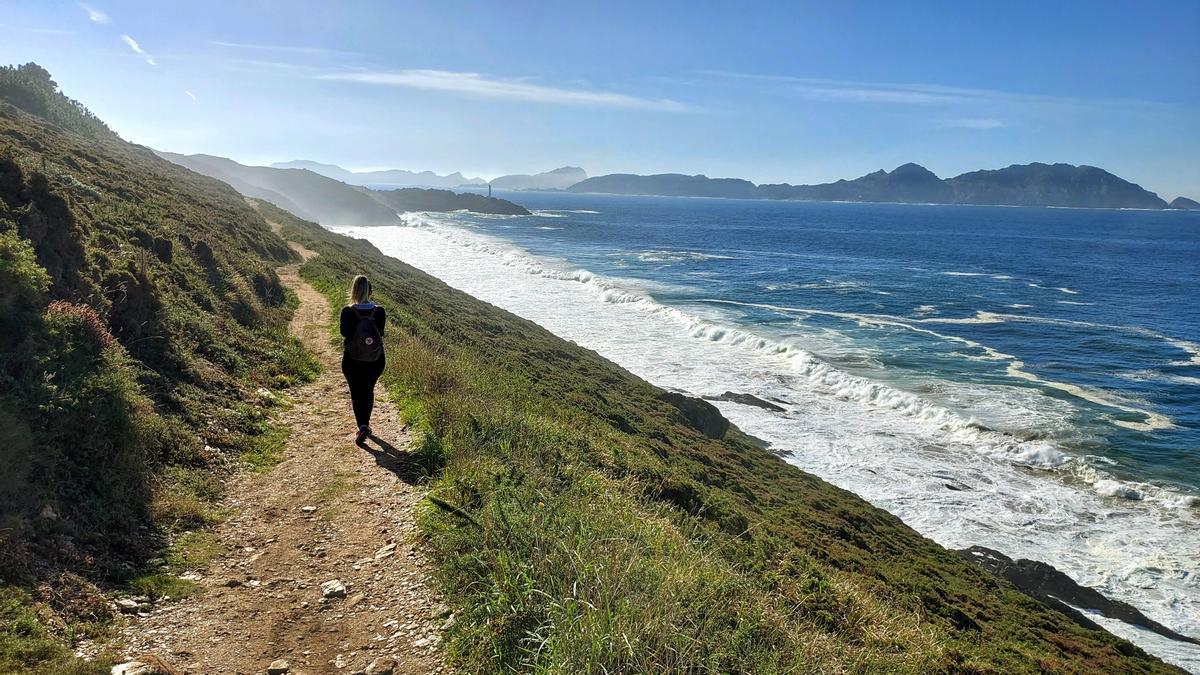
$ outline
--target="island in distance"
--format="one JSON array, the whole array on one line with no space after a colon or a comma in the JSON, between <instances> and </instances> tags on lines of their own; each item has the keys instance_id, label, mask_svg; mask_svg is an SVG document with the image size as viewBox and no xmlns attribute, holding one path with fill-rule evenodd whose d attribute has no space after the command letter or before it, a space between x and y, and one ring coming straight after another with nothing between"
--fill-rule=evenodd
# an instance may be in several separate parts
<instances>
[{"instance_id":1,"label":"island in distance","mask_svg":"<svg viewBox=\"0 0 1200 675\"><path fill-rule=\"evenodd\" d=\"M1152 192L1097 167L1038 163L1014 165L1002 169L973 171L945 180L918 164L907 163L889 172L881 170L855 179L815 185L765 184L757 185L747 180L730 178L709 178L703 175L663 174L652 175L612 174L589 178L567 188L569 192L644 195L826 201L1032 206L1049 207L1164 209L1192 209L1200 207L1195 201L1181 197L1170 204Z\"/></svg>"}]
</instances>

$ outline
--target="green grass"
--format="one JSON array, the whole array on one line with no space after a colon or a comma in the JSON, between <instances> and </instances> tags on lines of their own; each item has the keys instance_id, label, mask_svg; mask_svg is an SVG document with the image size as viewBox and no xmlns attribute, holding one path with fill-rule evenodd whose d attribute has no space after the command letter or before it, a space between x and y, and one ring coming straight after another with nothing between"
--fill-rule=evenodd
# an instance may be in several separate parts
<instances>
[{"instance_id":1,"label":"green grass","mask_svg":"<svg viewBox=\"0 0 1200 675\"><path fill-rule=\"evenodd\" d=\"M213 561L229 551L214 532L204 530L190 530L178 535L165 551L163 556L153 570L132 579L124 586L130 595L144 595L157 600L166 598L176 600L193 595L200 591L200 586L194 582L180 577L184 572L204 569Z\"/></svg>"},{"instance_id":2,"label":"green grass","mask_svg":"<svg viewBox=\"0 0 1200 675\"><path fill-rule=\"evenodd\" d=\"M354 487L353 479L354 473L338 472L316 492L316 496L317 501L322 502L328 502L351 491Z\"/></svg>"},{"instance_id":3,"label":"green grass","mask_svg":"<svg viewBox=\"0 0 1200 675\"><path fill-rule=\"evenodd\" d=\"M270 219L285 224L284 235L321 254L300 272L338 308L353 274L367 273L389 314L388 365L383 381L416 433L413 476L425 476L431 494L419 521L433 551L443 592L461 614L446 644L453 661L465 672L567 672L594 673L681 672L1174 672L1170 668L1113 635L1083 628L913 531L895 517L770 455L735 430L716 440L699 433L661 391L596 355L385 256L366 242L340 237L260 203Z\"/></svg>"},{"instance_id":4,"label":"green grass","mask_svg":"<svg viewBox=\"0 0 1200 675\"><path fill-rule=\"evenodd\" d=\"M199 590L199 585L195 582L184 579L169 573L153 573L140 576L135 578L126 585L131 595L143 595L156 600L168 599L177 600L195 595Z\"/></svg>"},{"instance_id":5,"label":"green grass","mask_svg":"<svg viewBox=\"0 0 1200 675\"><path fill-rule=\"evenodd\" d=\"M253 442L241 453L242 461L253 471L261 473L268 471L283 460L287 440L290 434L290 428L277 422L267 420L259 423L257 435L247 437Z\"/></svg>"},{"instance_id":6,"label":"green grass","mask_svg":"<svg viewBox=\"0 0 1200 675\"><path fill-rule=\"evenodd\" d=\"M182 571L203 569L212 561L228 552L216 534L206 531L192 531L179 536L169 547L164 558L168 567L174 571Z\"/></svg>"},{"instance_id":7,"label":"green grass","mask_svg":"<svg viewBox=\"0 0 1200 675\"><path fill-rule=\"evenodd\" d=\"M107 675L109 667L104 659L89 663L75 658L72 651L66 647L75 637L101 638L107 636L107 629L93 624L79 624L69 625L53 621L54 611L45 604L35 602L25 590L9 586L0 586L0 673L36 673L50 675Z\"/></svg>"}]
</instances>

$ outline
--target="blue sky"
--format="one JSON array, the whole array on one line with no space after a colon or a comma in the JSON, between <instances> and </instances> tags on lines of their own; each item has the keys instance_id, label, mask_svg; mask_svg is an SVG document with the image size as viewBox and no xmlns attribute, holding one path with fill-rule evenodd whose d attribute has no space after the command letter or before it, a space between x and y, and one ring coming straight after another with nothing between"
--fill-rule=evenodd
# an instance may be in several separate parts
<instances>
[{"instance_id":1,"label":"blue sky","mask_svg":"<svg viewBox=\"0 0 1200 675\"><path fill-rule=\"evenodd\" d=\"M668 171L742 177L761 182L822 182L916 161L943 176L1031 161L1088 163L1108 169L1168 198L1200 193L1200 2L782 2L778 3L618 2L272 2L251 0L159 3L106 0L75 2L0 0L0 62L36 61L49 69L66 92L84 103L129 140L172 151L213 153L256 164L304 157L354 168L403 168L484 176L581 165L591 173Z\"/></svg>"}]
</instances>

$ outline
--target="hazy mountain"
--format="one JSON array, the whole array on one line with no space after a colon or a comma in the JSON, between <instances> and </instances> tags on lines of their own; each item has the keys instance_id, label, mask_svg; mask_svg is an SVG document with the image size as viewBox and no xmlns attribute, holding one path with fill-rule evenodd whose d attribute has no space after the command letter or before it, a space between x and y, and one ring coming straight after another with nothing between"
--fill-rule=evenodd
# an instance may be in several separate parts
<instances>
[{"instance_id":1,"label":"hazy mountain","mask_svg":"<svg viewBox=\"0 0 1200 675\"><path fill-rule=\"evenodd\" d=\"M1179 196L1169 204L1167 208L1178 210L1200 210L1200 202L1185 197Z\"/></svg>"},{"instance_id":2,"label":"hazy mountain","mask_svg":"<svg viewBox=\"0 0 1200 675\"><path fill-rule=\"evenodd\" d=\"M395 211L374 199L367 193L341 182L306 169L284 169L242 165L229 159L207 155L184 155L160 152L160 156L192 170L226 182L243 194L269 201L301 217L321 223L356 226L397 224L401 222ZM285 203L277 201L281 196Z\"/></svg>"},{"instance_id":3,"label":"hazy mountain","mask_svg":"<svg viewBox=\"0 0 1200 675\"><path fill-rule=\"evenodd\" d=\"M373 186L403 186L452 188L464 185L483 185L487 182L480 178L468 178L457 172L442 176L430 171L414 172L398 169L356 172L348 170L336 165L319 163L307 160L295 160L272 164L270 168L289 169L306 169L330 178L354 185Z\"/></svg>"},{"instance_id":4,"label":"hazy mountain","mask_svg":"<svg viewBox=\"0 0 1200 675\"><path fill-rule=\"evenodd\" d=\"M565 189L588 178L586 171L578 167L565 166L546 172L533 175L523 174L512 174L499 177L490 182L493 187L499 189L522 190L554 190Z\"/></svg>"},{"instance_id":5,"label":"hazy mountain","mask_svg":"<svg viewBox=\"0 0 1200 675\"><path fill-rule=\"evenodd\" d=\"M353 225L388 225L401 223L397 211L453 211L458 210L511 215L527 215L529 211L509 201L472 194L458 194L444 190L412 188L390 191L381 191L359 186L353 186L307 169L246 166L225 158L208 155L180 155L175 153L159 152L160 156L199 173L224 181L244 195L268 201L298 216L324 224Z\"/></svg>"},{"instance_id":6,"label":"hazy mountain","mask_svg":"<svg viewBox=\"0 0 1200 675\"><path fill-rule=\"evenodd\" d=\"M571 192L594 192L618 194L837 201L1081 207L1104 208L1166 208L1166 203L1155 194L1097 167L1037 163L1011 166L1003 169L976 171L943 180L920 165L907 163L889 172L881 170L855 179L815 185L763 184L758 186L741 179L711 179L704 176L611 174L587 179L568 188Z\"/></svg>"}]
</instances>

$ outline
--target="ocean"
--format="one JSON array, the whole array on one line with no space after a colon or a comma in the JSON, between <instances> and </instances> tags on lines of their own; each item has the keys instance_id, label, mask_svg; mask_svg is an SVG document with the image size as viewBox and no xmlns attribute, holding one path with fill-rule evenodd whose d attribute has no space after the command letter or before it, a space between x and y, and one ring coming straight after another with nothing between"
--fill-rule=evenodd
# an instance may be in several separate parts
<instances>
[{"instance_id":1,"label":"ocean","mask_svg":"<svg viewBox=\"0 0 1200 675\"><path fill-rule=\"evenodd\" d=\"M948 548L986 545L1015 558L1039 559L1185 635L1200 637L1200 234L1200 213L699 199L522 192L502 194L535 212L532 216L502 217L471 214L404 214L405 227L332 228L374 242L381 250L607 357L658 386L711 398L729 392L753 395L784 410L715 400L722 413L798 467L860 495ZM1200 648L1098 616L1104 627L1187 669L1200 672Z\"/></svg>"}]
</instances>

